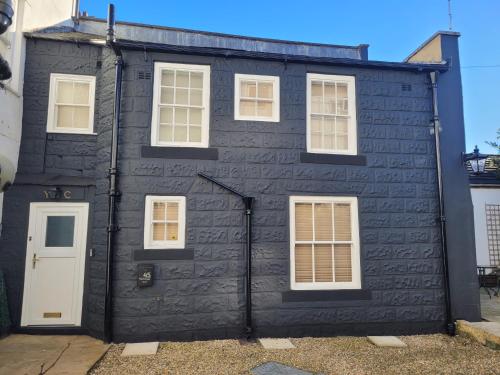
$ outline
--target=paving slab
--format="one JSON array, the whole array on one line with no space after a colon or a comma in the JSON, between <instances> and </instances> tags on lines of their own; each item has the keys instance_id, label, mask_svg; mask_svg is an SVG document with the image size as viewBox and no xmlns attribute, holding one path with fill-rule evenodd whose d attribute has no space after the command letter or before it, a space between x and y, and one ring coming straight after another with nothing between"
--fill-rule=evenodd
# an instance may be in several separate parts
<instances>
[{"instance_id":1,"label":"paving slab","mask_svg":"<svg viewBox=\"0 0 500 375\"><path fill-rule=\"evenodd\" d=\"M496 322L470 322L463 320L457 320L457 332L473 337L477 341L492 348L500 349L500 323Z\"/></svg>"},{"instance_id":2,"label":"paving slab","mask_svg":"<svg viewBox=\"0 0 500 375\"><path fill-rule=\"evenodd\" d=\"M72 375L85 375L93 366L108 350L109 346L101 341L87 336L67 335L62 336L34 335L11 335L0 340L0 374L18 375L31 374L39 374L42 369L46 370L53 365L47 374Z\"/></svg>"},{"instance_id":3,"label":"paving slab","mask_svg":"<svg viewBox=\"0 0 500 375\"><path fill-rule=\"evenodd\" d=\"M406 347L408 346L402 341L398 338L394 336L367 336L368 341L369 341L375 345L381 347L395 347L399 348Z\"/></svg>"},{"instance_id":4,"label":"paving slab","mask_svg":"<svg viewBox=\"0 0 500 375\"><path fill-rule=\"evenodd\" d=\"M295 347L289 339L264 338L259 338L258 340L264 349L273 350L290 349L294 349Z\"/></svg>"},{"instance_id":5,"label":"paving slab","mask_svg":"<svg viewBox=\"0 0 500 375\"><path fill-rule=\"evenodd\" d=\"M287 366L276 362L268 362L258 366L251 370L252 374L257 375L313 375L313 373L304 371L296 368Z\"/></svg>"},{"instance_id":6,"label":"paving slab","mask_svg":"<svg viewBox=\"0 0 500 375\"><path fill-rule=\"evenodd\" d=\"M121 354L121 356L139 356L154 355L157 353L159 342L145 342L141 343L130 343L126 344L124 349Z\"/></svg>"}]
</instances>

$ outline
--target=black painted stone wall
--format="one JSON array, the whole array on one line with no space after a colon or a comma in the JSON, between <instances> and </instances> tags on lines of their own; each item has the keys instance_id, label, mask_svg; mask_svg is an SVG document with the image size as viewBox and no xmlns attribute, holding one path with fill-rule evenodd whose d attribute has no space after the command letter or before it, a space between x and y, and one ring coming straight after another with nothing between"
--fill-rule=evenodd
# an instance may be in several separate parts
<instances>
[{"instance_id":1,"label":"black painted stone wall","mask_svg":"<svg viewBox=\"0 0 500 375\"><path fill-rule=\"evenodd\" d=\"M237 59L136 52L126 51L120 138L120 172L119 185L122 195L118 208L118 223L121 228L117 235L114 263L114 332L116 341L130 341L239 336L244 323L244 236L242 203L239 199L197 177L197 172L204 172L256 198L253 261L253 310L257 333L263 336L352 334L436 331L442 328L444 320L443 282L440 261L434 147L428 126L431 119L431 96L428 79L425 73L294 64ZM49 72L97 74L96 113L97 136L48 136L45 172L96 177L91 240L96 256L87 260L83 325L94 335L101 336L103 324L104 276L110 131L112 119L114 78L114 56L107 50L41 40L28 42L27 78L42 77L38 83L38 110L34 110L27 96L19 173L43 173L43 165L48 77ZM340 300L334 293L327 300L283 303L281 293L289 290L289 237L288 196L299 195L352 195L359 196L362 288L371 291L371 299ZM141 157L141 147L150 144L152 80L138 79L138 71L153 72L153 61L167 61L211 65L210 147L218 148L219 160L184 160ZM367 166L350 166L300 163L300 153L305 152L306 104L306 72L356 75L359 153L367 157ZM137 289L135 252L143 250L144 201L147 194L183 195L187 197L186 247L194 251L194 260L150 260L155 266L154 286ZM281 121L277 123L233 121L234 73L279 75L281 84ZM5 200L4 234L0 249L0 261L7 259L6 245L13 246L14 255L8 264L16 264L21 273L9 279L13 285L22 285L27 224L19 216L26 215L27 200L34 199L20 186L15 186ZM19 300L18 287L9 297L14 304ZM402 84L411 84L411 91L402 91ZM12 207L24 207L22 211L10 214ZM96 58L103 63L96 69Z\"/></svg>"}]
</instances>

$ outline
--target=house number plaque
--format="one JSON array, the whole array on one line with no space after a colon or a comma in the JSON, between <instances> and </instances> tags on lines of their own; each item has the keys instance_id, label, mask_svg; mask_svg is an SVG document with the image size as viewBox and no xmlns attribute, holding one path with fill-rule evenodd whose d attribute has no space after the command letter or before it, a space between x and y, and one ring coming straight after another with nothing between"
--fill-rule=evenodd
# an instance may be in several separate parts
<instances>
[{"instance_id":1,"label":"house number plaque","mask_svg":"<svg viewBox=\"0 0 500 375\"><path fill-rule=\"evenodd\" d=\"M137 267L137 283L138 287L145 287L152 286L153 284L154 265L152 264L139 264Z\"/></svg>"}]
</instances>

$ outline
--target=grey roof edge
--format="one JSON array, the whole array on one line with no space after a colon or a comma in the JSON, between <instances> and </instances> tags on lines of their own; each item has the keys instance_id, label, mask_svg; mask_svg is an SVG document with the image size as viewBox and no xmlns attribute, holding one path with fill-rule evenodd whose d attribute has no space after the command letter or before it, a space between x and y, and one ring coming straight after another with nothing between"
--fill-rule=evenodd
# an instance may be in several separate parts
<instances>
[{"instance_id":1,"label":"grey roof edge","mask_svg":"<svg viewBox=\"0 0 500 375\"><path fill-rule=\"evenodd\" d=\"M116 22L116 34L118 39L126 39L141 42L175 44L187 46L210 47L279 53L309 55L319 57L332 57L362 59L366 54L367 44L362 44L355 46L339 45L292 41L257 37L244 36L162 26L151 25L129 22ZM75 23L75 30L79 32L102 35L106 35L106 20L92 17L81 17Z\"/></svg>"},{"instance_id":2,"label":"grey roof edge","mask_svg":"<svg viewBox=\"0 0 500 375\"><path fill-rule=\"evenodd\" d=\"M289 62L344 66L352 66L370 68L421 71L445 71L449 68L446 62L430 64L423 64L396 62L357 59L322 57L317 57L305 55L293 55L255 51L237 50L233 49L185 46L158 43L136 42L138 41L118 39L117 42L124 49L157 51L175 53L205 55L240 58L250 58L279 61L284 62ZM51 40L95 45L104 46L105 40L101 35L87 34L79 32L72 33L24 33L27 38Z\"/></svg>"},{"instance_id":3,"label":"grey roof edge","mask_svg":"<svg viewBox=\"0 0 500 375\"><path fill-rule=\"evenodd\" d=\"M450 31L437 31L432 35L428 38L412 52L402 61L405 62L409 62L409 61L413 56L419 52L429 43L438 36L441 35L446 35L459 37L462 35L458 32Z\"/></svg>"},{"instance_id":4,"label":"grey roof edge","mask_svg":"<svg viewBox=\"0 0 500 375\"><path fill-rule=\"evenodd\" d=\"M354 49L358 49L361 47L368 47L370 44L360 44L356 46L324 43L308 42L287 40L270 38L248 36L216 32L206 31L193 29L172 27L168 26L154 25L132 22L124 21L116 21L116 25L122 25L140 27L164 30L184 32L200 34L212 36L218 36L232 38L254 40L268 42L284 43L288 44L307 45L326 47L332 47ZM85 16L80 16L77 21L92 21L106 24L106 20L101 18Z\"/></svg>"}]
</instances>

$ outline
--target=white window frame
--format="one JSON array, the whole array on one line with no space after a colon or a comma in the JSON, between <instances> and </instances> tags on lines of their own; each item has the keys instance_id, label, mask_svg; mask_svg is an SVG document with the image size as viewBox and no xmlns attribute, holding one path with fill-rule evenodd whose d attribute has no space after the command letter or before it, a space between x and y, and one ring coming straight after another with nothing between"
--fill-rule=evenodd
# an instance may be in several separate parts
<instances>
[{"instance_id":1,"label":"white window frame","mask_svg":"<svg viewBox=\"0 0 500 375\"><path fill-rule=\"evenodd\" d=\"M355 76L307 73L307 105L306 134L307 152L313 153L330 154L357 155L357 128L356 105L356 99ZM348 100L349 102L348 113L349 118L348 123L348 146L347 150L330 150L313 148L311 144L311 98L312 81L320 81L340 83L346 83L348 87Z\"/></svg>"},{"instance_id":2,"label":"white window frame","mask_svg":"<svg viewBox=\"0 0 500 375\"><path fill-rule=\"evenodd\" d=\"M51 73L50 78L49 97L47 121L47 133L85 134L96 134L94 131L94 120L95 98L95 90L96 76L79 75ZM89 83L89 121L87 129L71 128L63 128L57 127L56 103L58 83L60 81L68 81Z\"/></svg>"},{"instance_id":3,"label":"white window frame","mask_svg":"<svg viewBox=\"0 0 500 375\"><path fill-rule=\"evenodd\" d=\"M152 107L151 140L151 146L170 147L188 147L209 148L209 132L210 110L210 75L211 69L209 65L199 65L159 62L155 62L154 67L153 102ZM202 72L203 76L202 105L201 138L201 142L190 142L160 141L158 136L159 128L159 112L161 89L161 71L164 69L176 69L186 71ZM179 106L174 104L173 107Z\"/></svg>"},{"instance_id":4,"label":"white window frame","mask_svg":"<svg viewBox=\"0 0 500 375\"><path fill-rule=\"evenodd\" d=\"M186 201L186 196L163 196L147 195L145 201L144 233L144 249L184 249L185 247ZM153 208L153 204L157 202L178 203L178 229L179 231L177 240L154 241L152 238L153 234L152 228L153 228L152 222Z\"/></svg>"},{"instance_id":5,"label":"white window frame","mask_svg":"<svg viewBox=\"0 0 500 375\"><path fill-rule=\"evenodd\" d=\"M359 233L358 210L358 201L357 197L325 196L290 196L289 203L290 231L290 260L291 290L328 290L351 289L361 289L360 262L360 248ZM351 256L352 278L352 282L320 282L298 283L295 280L295 244L303 242L306 243L312 242L317 243L340 243L338 244L347 243L351 244ZM296 203L349 203L351 208L351 241L295 241L295 207ZM332 265L334 268L335 262L332 258ZM314 257L313 259L313 273L314 271Z\"/></svg>"},{"instance_id":6,"label":"white window frame","mask_svg":"<svg viewBox=\"0 0 500 375\"><path fill-rule=\"evenodd\" d=\"M234 120L251 121L278 122L280 121L280 80L279 76L254 75L242 74L235 74L234 79L235 83L234 90ZM246 116L240 115L240 109L241 93L240 84L242 80L245 81L270 82L273 86L273 99L272 97L273 110L271 116Z\"/></svg>"}]
</instances>

